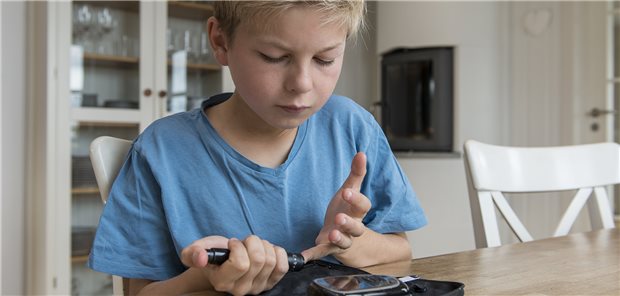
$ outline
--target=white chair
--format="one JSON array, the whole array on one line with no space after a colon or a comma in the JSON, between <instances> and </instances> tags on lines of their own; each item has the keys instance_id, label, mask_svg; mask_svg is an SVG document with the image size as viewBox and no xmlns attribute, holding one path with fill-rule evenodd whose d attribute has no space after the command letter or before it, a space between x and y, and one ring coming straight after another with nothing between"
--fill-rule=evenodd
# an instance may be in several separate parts
<instances>
[{"instance_id":1,"label":"white chair","mask_svg":"<svg viewBox=\"0 0 620 296\"><path fill-rule=\"evenodd\" d=\"M464 158L469 190L469 197L475 236L476 248L492 247L501 245L498 223L495 211L495 205L511 229L521 242L534 240L504 197L503 193L525 193L578 190L561 219L553 235L554 237L568 234L581 210L594 190L596 207L592 201L588 205L591 227L595 229L600 228L614 228L613 214L604 186L620 183L620 146L616 143L605 143L552 147L511 147L491 145L469 140L464 145Z\"/></svg>"},{"instance_id":2,"label":"white chair","mask_svg":"<svg viewBox=\"0 0 620 296\"><path fill-rule=\"evenodd\" d=\"M100 192L101 197L104 204L106 203L109 193L110 188L118 173L131 146L132 142L127 140L106 136L101 136L92 141L90 147L90 158L95 174L96 179Z\"/></svg>"},{"instance_id":3,"label":"white chair","mask_svg":"<svg viewBox=\"0 0 620 296\"><path fill-rule=\"evenodd\" d=\"M90 145L90 157L98 186L103 203L106 203L112 184L116 178L122 166L126 156L131 146L132 142L127 140L106 136L101 136L92 141ZM120 276L112 276L113 282L113 291L114 295L124 295L124 286L126 283Z\"/></svg>"}]
</instances>

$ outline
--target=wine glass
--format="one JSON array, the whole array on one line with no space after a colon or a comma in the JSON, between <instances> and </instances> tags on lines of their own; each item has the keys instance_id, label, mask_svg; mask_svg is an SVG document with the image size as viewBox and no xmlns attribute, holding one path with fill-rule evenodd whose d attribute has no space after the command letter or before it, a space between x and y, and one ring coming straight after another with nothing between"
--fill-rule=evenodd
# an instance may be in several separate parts
<instances>
[{"instance_id":1,"label":"wine glass","mask_svg":"<svg viewBox=\"0 0 620 296\"><path fill-rule=\"evenodd\" d=\"M178 36L177 31L174 29L169 27L166 31L166 42L167 42L166 46L168 57L172 57L171 56L178 47L178 39L177 41Z\"/></svg>"},{"instance_id":2,"label":"wine glass","mask_svg":"<svg viewBox=\"0 0 620 296\"><path fill-rule=\"evenodd\" d=\"M210 59L210 46L207 32L204 32L204 31L200 33L200 59L202 63L208 63Z\"/></svg>"},{"instance_id":3,"label":"wine glass","mask_svg":"<svg viewBox=\"0 0 620 296\"><path fill-rule=\"evenodd\" d=\"M110 9L106 7L105 7L98 11L97 15L97 19L98 25L100 28L101 33L107 33L109 32L115 27L116 23L114 19Z\"/></svg>"}]
</instances>

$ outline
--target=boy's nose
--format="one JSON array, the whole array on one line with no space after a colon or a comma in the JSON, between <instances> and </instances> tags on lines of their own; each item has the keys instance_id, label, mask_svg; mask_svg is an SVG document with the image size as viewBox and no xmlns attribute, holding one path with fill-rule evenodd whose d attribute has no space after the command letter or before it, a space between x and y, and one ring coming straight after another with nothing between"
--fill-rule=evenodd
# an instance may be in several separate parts
<instances>
[{"instance_id":1,"label":"boy's nose","mask_svg":"<svg viewBox=\"0 0 620 296\"><path fill-rule=\"evenodd\" d=\"M291 92L299 93L303 93L308 92L313 89L313 82L312 77L310 71L310 67L306 65L297 65L291 68L286 82L286 89Z\"/></svg>"}]
</instances>

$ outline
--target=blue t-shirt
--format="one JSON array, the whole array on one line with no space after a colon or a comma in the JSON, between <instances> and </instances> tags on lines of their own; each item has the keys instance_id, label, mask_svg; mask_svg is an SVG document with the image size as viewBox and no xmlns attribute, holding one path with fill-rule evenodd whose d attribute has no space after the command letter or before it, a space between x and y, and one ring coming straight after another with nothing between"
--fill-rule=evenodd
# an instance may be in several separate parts
<instances>
[{"instance_id":1,"label":"blue t-shirt","mask_svg":"<svg viewBox=\"0 0 620 296\"><path fill-rule=\"evenodd\" d=\"M325 212L330 201L349 174L353 156L360 151L367 154L367 172L361 190L371 201L372 207L363 221L368 228L380 233L402 232L419 228L426 224L426 218L408 181L397 162L380 127L370 114L350 99L332 95L323 108L299 126L295 141L285 162L276 168L266 168L252 162L233 149L217 133L202 110L227 99L231 94L222 94L205 101L202 108L166 117L155 121L135 140L124 164L112 188L101 218L88 263L95 270L128 278L164 280L182 273L186 268L180 261L180 254L183 248L200 238L213 235L243 239L249 235L254 234L291 252L300 252L315 245L314 241L323 225Z\"/></svg>"}]
</instances>

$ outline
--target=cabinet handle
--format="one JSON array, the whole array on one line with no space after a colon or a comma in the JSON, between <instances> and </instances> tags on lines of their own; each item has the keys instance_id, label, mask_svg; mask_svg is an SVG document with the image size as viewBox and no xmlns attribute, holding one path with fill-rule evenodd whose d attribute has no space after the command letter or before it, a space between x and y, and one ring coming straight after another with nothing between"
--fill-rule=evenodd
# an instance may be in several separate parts
<instances>
[{"instance_id":1,"label":"cabinet handle","mask_svg":"<svg viewBox=\"0 0 620 296\"><path fill-rule=\"evenodd\" d=\"M160 98L162 98L166 97L167 93L165 90L160 90L158 94Z\"/></svg>"},{"instance_id":2,"label":"cabinet handle","mask_svg":"<svg viewBox=\"0 0 620 296\"><path fill-rule=\"evenodd\" d=\"M144 96L148 97L151 96L152 92L153 91L149 88L145 89L143 93L144 95Z\"/></svg>"}]
</instances>

